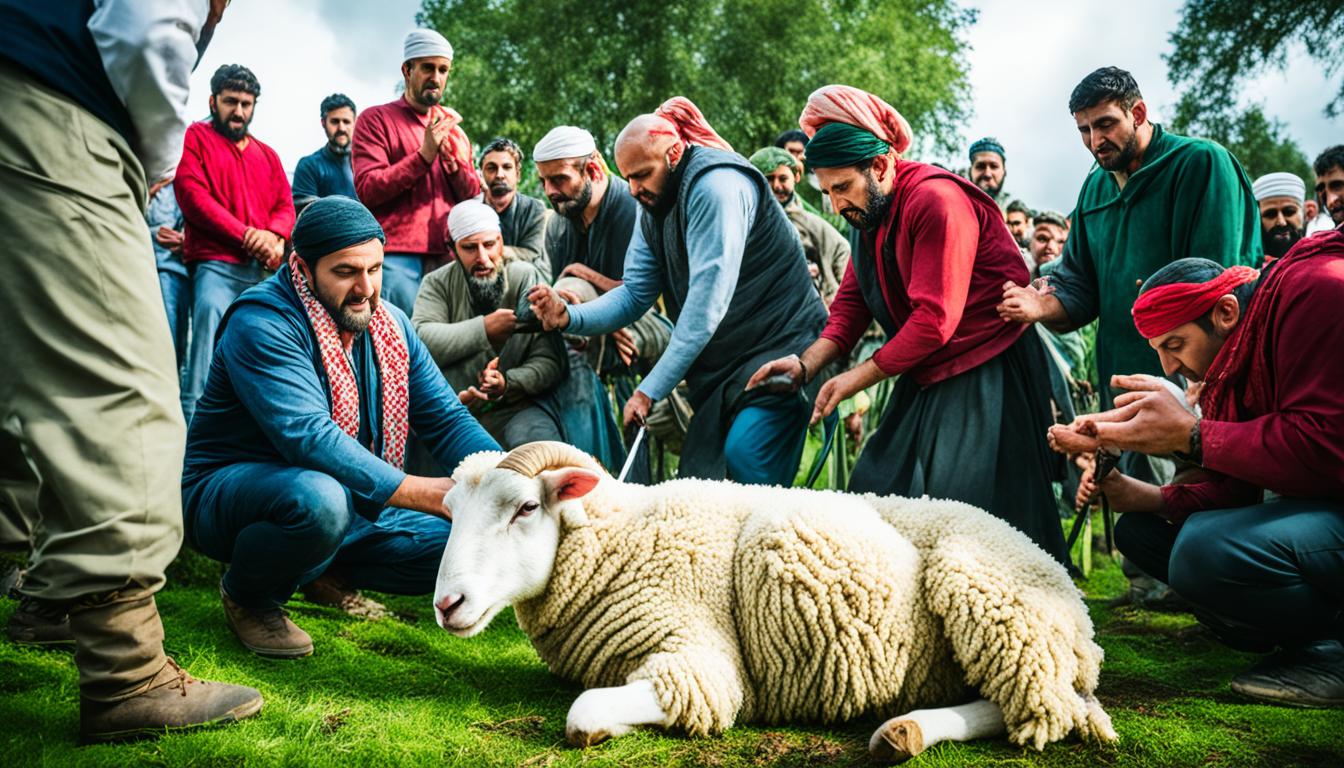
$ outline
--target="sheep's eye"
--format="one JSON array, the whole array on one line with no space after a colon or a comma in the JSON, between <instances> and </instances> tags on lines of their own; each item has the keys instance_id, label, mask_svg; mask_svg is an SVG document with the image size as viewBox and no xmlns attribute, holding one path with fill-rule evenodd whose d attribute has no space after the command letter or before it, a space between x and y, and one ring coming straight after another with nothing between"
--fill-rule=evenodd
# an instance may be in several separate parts
<instances>
[{"instance_id":1,"label":"sheep's eye","mask_svg":"<svg viewBox=\"0 0 1344 768\"><path fill-rule=\"evenodd\" d=\"M539 508L539 503L536 501L529 501L524 503L518 508L513 517L513 521L524 517L529 515Z\"/></svg>"}]
</instances>

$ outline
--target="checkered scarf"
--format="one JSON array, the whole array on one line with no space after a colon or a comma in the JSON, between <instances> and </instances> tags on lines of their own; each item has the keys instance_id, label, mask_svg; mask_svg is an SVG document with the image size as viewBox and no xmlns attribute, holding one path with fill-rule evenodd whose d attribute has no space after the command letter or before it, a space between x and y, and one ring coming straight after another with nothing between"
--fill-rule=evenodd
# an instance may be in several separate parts
<instances>
[{"instance_id":1,"label":"checkered scarf","mask_svg":"<svg viewBox=\"0 0 1344 768\"><path fill-rule=\"evenodd\" d=\"M373 343L378 368L381 378L382 410L383 460L400 469L403 465L408 432L409 388L409 351L397 323L385 307L380 304L373 314L367 329ZM289 266L292 284L306 311L310 325L316 337L329 383L333 418L343 431L357 440L359 429L359 392L353 369L342 347L339 330L330 314L310 289L307 281L298 265L298 256L291 255Z\"/></svg>"}]
</instances>

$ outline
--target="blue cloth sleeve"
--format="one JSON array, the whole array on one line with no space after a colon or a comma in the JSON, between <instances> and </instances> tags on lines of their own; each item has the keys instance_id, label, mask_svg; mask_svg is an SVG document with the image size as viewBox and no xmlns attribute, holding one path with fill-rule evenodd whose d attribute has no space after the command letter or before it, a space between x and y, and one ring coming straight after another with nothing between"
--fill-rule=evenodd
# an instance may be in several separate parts
<instances>
[{"instance_id":1,"label":"blue cloth sleeve","mask_svg":"<svg viewBox=\"0 0 1344 768\"><path fill-rule=\"evenodd\" d=\"M310 156L305 156L299 160L295 170L291 187L293 200L300 203L313 198L319 197L318 186L320 171L316 168L317 162Z\"/></svg>"},{"instance_id":2,"label":"blue cloth sleeve","mask_svg":"<svg viewBox=\"0 0 1344 768\"><path fill-rule=\"evenodd\" d=\"M712 337L727 311L737 285L749 228L756 212L758 188L743 172L725 167L710 170L693 184L687 204L687 223L686 242L689 266L688 292L666 351L637 388L655 401L668 395L685 374Z\"/></svg>"},{"instance_id":3,"label":"blue cloth sleeve","mask_svg":"<svg viewBox=\"0 0 1344 768\"><path fill-rule=\"evenodd\" d=\"M328 474L355 494L383 506L407 476L341 430L332 417L328 393L313 367L309 330L277 317L271 309L249 305L235 309L213 353L222 360L235 394L282 457L291 465Z\"/></svg>"}]
</instances>

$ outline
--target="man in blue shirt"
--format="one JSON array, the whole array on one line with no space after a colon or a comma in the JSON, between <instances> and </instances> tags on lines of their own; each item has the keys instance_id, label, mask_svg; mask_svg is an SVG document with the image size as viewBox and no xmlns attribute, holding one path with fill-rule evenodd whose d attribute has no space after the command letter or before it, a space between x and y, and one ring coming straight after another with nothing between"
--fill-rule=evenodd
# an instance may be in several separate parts
<instances>
[{"instance_id":1,"label":"man in blue shirt","mask_svg":"<svg viewBox=\"0 0 1344 768\"><path fill-rule=\"evenodd\" d=\"M179 375L186 358L186 346L192 301L192 283L182 256L184 237L183 216L177 202L172 183L168 182L151 193L145 216L155 254L158 277L174 347Z\"/></svg>"},{"instance_id":2,"label":"man in blue shirt","mask_svg":"<svg viewBox=\"0 0 1344 768\"><path fill-rule=\"evenodd\" d=\"M311 154L300 159L295 169L292 186L293 201L297 212L318 198L334 195L341 195L358 200L354 185L350 153L356 113L355 103L343 93L333 93L321 102L321 123L327 138L327 144Z\"/></svg>"},{"instance_id":3,"label":"man in blue shirt","mask_svg":"<svg viewBox=\"0 0 1344 768\"><path fill-rule=\"evenodd\" d=\"M641 208L625 260L623 283L590 303L568 307L552 288L538 285L528 294L534 312L547 328L565 328L567 333L590 336L614 332L638 320L662 296L674 326L669 346L624 406L624 423L642 422L654 401L667 396L684 376L695 413L687 428L679 469L680 476L732 479L744 483L791 485L800 459L810 408L799 391L745 391L747 380L766 361L803 351L825 325L826 311L811 281L799 237L759 171L721 139L689 100L675 96L653 113L635 118L617 138L616 160Z\"/></svg>"},{"instance_id":4,"label":"man in blue shirt","mask_svg":"<svg viewBox=\"0 0 1344 768\"><path fill-rule=\"evenodd\" d=\"M499 447L460 404L402 311L380 300L384 234L371 213L357 201L337 196L320 199L307 207L293 230L294 254L275 276L242 294L223 318L207 383L189 431L182 485L188 545L229 565L220 586L228 624L246 647L262 656L293 658L312 653L312 639L289 620L282 607L296 589L333 570L349 586L405 594L430 593L451 525L442 502L452 479L409 476L401 468L410 429L444 468L451 470L466 455Z\"/></svg>"}]
</instances>

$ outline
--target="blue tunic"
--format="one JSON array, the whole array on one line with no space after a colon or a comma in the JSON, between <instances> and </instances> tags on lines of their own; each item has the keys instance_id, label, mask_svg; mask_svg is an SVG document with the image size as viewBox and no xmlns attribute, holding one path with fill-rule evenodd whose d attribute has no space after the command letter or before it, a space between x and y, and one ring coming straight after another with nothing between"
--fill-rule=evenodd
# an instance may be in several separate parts
<instances>
[{"instance_id":1,"label":"blue tunic","mask_svg":"<svg viewBox=\"0 0 1344 768\"><path fill-rule=\"evenodd\" d=\"M339 155L333 154L326 145L313 153L300 159L295 169L292 185L293 200L296 208L300 208L317 198L335 195L341 195L354 199L358 199L355 189L350 154Z\"/></svg>"},{"instance_id":2,"label":"blue tunic","mask_svg":"<svg viewBox=\"0 0 1344 768\"><path fill-rule=\"evenodd\" d=\"M360 395L360 439L349 437L332 418L329 386L316 338L292 285L287 265L271 278L241 294L221 321L208 380L188 432L183 484L184 494L213 471L241 462L281 463L327 473L352 493L357 513L374 520L407 474L382 459L381 389L373 345L367 333L358 335L350 351ZM451 471L467 455L500 447L459 402L403 312L385 303L400 327L409 349L409 418L411 430L443 467Z\"/></svg>"}]
</instances>

